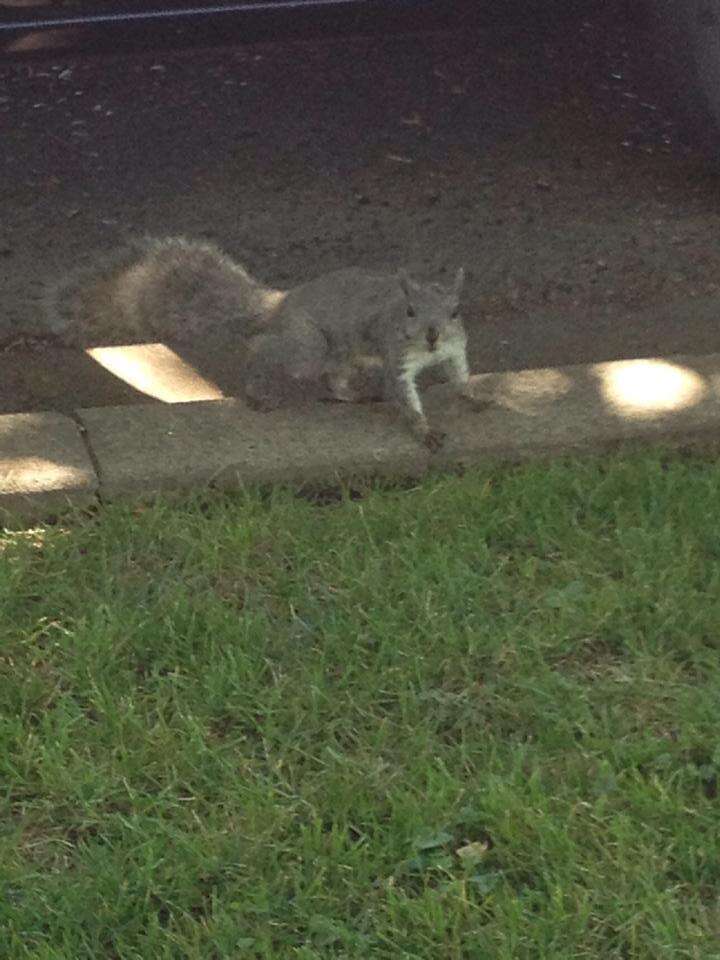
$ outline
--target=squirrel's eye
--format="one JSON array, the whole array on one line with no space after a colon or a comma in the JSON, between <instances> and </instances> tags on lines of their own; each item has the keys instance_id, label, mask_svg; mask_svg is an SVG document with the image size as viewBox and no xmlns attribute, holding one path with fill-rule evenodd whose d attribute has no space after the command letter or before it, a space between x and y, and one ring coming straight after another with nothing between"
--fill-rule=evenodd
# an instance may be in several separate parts
<instances>
[{"instance_id":1,"label":"squirrel's eye","mask_svg":"<svg viewBox=\"0 0 720 960\"><path fill-rule=\"evenodd\" d=\"M459 308L455 308L451 313L451 319L457 319L459 315Z\"/></svg>"},{"instance_id":2,"label":"squirrel's eye","mask_svg":"<svg viewBox=\"0 0 720 960\"><path fill-rule=\"evenodd\" d=\"M415 311L411 306L407 306L407 316L410 318L414 318L416 315Z\"/></svg>"}]
</instances>

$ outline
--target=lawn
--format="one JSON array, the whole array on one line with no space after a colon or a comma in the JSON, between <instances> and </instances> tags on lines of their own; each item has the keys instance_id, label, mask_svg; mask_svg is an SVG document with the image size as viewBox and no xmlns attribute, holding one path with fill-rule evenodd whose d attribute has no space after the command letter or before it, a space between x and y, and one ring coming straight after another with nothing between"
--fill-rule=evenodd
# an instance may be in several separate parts
<instances>
[{"instance_id":1,"label":"lawn","mask_svg":"<svg viewBox=\"0 0 720 960\"><path fill-rule=\"evenodd\" d=\"M205 496L184 504L114 505L37 529L0 535L0 936L2 960L162 960L166 958L494 960L720 958L720 671L720 467L709 459L656 454L486 470L461 477L434 477L413 488L371 489L324 504L284 492Z\"/></svg>"}]
</instances>

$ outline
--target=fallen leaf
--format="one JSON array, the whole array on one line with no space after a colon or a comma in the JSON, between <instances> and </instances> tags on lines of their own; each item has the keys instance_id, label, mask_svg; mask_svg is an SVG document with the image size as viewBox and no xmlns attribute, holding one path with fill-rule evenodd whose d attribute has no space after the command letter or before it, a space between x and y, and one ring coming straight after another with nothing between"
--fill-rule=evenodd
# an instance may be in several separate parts
<instances>
[{"instance_id":1,"label":"fallen leaf","mask_svg":"<svg viewBox=\"0 0 720 960\"><path fill-rule=\"evenodd\" d=\"M484 857L490 847L486 841L478 841L469 843L459 848L455 851L457 856L466 864L471 865L477 863Z\"/></svg>"}]
</instances>

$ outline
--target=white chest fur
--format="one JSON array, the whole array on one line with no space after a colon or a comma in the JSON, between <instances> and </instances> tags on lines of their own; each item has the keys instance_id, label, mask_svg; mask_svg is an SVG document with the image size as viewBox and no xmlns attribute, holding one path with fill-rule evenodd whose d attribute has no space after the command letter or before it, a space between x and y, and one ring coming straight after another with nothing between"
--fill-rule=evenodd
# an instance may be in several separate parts
<instances>
[{"instance_id":1,"label":"white chest fur","mask_svg":"<svg viewBox=\"0 0 720 960\"><path fill-rule=\"evenodd\" d=\"M411 350L405 355L399 379L409 405L418 417L423 417L423 410L416 382L419 375L423 370L442 364L449 364L452 370L453 379L459 382L466 382L469 375L467 362L465 337L454 337L439 344L436 350Z\"/></svg>"},{"instance_id":2,"label":"white chest fur","mask_svg":"<svg viewBox=\"0 0 720 960\"><path fill-rule=\"evenodd\" d=\"M402 367L403 376L410 376L414 381L422 371L443 363L457 363L461 357L464 362L466 354L466 342L464 338L457 337L440 343L435 351L423 350L412 350L406 354Z\"/></svg>"}]
</instances>

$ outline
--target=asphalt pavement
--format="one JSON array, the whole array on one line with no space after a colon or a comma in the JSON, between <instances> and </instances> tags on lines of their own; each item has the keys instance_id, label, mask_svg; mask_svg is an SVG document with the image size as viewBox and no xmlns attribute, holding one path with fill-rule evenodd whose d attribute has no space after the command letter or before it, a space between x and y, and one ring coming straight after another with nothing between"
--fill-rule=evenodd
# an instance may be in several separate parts
<instances>
[{"instance_id":1,"label":"asphalt pavement","mask_svg":"<svg viewBox=\"0 0 720 960\"><path fill-rule=\"evenodd\" d=\"M270 284L284 286L351 263L388 271L402 265L421 275L442 277L464 264L468 277L464 308L476 373L679 353L712 353L718 346L715 306L719 280L717 164L684 136L660 45L644 19L630 16L622 3L556 5L553 16L523 16L523 4L488 5L485 13L443 28L283 37L256 43L97 54L60 52L0 64L0 118L3 173L0 192L0 412L71 409L146 400L152 396L82 355L63 350L45 338L44 296L55 281L127 238L147 232L212 238ZM213 356L198 343L185 358L228 397L241 391L235 345Z\"/></svg>"}]
</instances>

